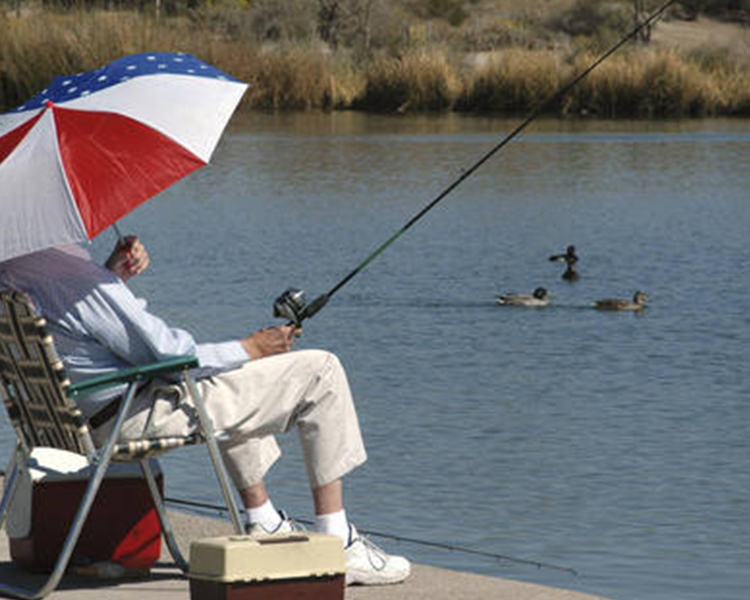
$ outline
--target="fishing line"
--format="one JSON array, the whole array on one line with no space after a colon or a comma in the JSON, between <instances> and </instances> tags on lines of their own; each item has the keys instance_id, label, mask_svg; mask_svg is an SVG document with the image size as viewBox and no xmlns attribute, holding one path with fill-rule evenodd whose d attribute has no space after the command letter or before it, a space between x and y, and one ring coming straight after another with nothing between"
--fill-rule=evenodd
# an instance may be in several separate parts
<instances>
[{"instance_id":1,"label":"fishing line","mask_svg":"<svg viewBox=\"0 0 750 600\"><path fill-rule=\"evenodd\" d=\"M503 561L530 566L555 570L578 576L578 572L573 568L527 559L518 558L507 555L463 547L458 545L424 540L369 530L361 529L362 534L389 539L400 542L409 543L490 558L499 562ZM221 512L227 512L227 508L223 506L188 500L166 497L164 502L197 508L215 510ZM312 521L294 518L297 522L307 525L313 525Z\"/></svg>"},{"instance_id":2,"label":"fishing line","mask_svg":"<svg viewBox=\"0 0 750 600\"><path fill-rule=\"evenodd\" d=\"M645 28L649 26L661 16L672 5L678 0L668 0L643 21L635 25L633 29L605 52L588 67L565 84L545 100L541 101L522 122L449 185L421 210L328 291L306 305L303 291L292 288L285 291L274 303L274 316L288 319L290 323L299 326L303 320L314 315L343 287L433 208L518 135L547 108L567 93L591 72Z\"/></svg>"},{"instance_id":3,"label":"fishing line","mask_svg":"<svg viewBox=\"0 0 750 600\"><path fill-rule=\"evenodd\" d=\"M409 543L489 558L502 562L502 561L548 569L565 572L578 577L578 572L572 568L526 559L514 557L507 555L463 547L458 545L424 540L362 529L361 532L367 535L388 539L400 542ZM227 512L227 507L194 501L175 498L165 497L164 501L168 503L196 508L212 510L219 512ZM313 525L312 521L301 519L294 519L299 522L306 525ZM0 470L0 478L5 476L4 470Z\"/></svg>"}]
</instances>

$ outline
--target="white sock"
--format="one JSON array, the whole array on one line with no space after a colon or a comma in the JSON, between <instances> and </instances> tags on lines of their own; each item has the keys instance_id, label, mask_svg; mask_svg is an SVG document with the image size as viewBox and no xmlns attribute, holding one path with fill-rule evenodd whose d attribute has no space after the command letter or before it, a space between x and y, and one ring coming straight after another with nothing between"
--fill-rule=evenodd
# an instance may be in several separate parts
<instances>
[{"instance_id":1,"label":"white sock","mask_svg":"<svg viewBox=\"0 0 750 600\"><path fill-rule=\"evenodd\" d=\"M315 529L317 532L338 536L343 539L345 546L349 541L349 526L345 510L343 509L338 512L315 516Z\"/></svg>"},{"instance_id":2,"label":"white sock","mask_svg":"<svg viewBox=\"0 0 750 600\"><path fill-rule=\"evenodd\" d=\"M269 533L274 531L278 528L282 521L282 517L276 509L269 498L265 503L258 507L247 509L248 520L252 524L259 524Z\"/></svg>"}]
</instances>

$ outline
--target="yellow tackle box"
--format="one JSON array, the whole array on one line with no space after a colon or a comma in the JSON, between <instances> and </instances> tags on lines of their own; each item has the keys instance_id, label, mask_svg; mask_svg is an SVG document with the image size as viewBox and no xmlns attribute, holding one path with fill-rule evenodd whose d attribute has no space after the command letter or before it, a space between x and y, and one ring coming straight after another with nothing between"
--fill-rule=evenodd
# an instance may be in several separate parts
<instances>
[{"instance_id":1,"label":"yellow tackle box","mask_svg":"<svg viewBox=\"0 0 750 600\"><path fill-rule=\"evenodd\" d=\"M345 571L343 545L339 537L311 532L295 532L285 535L255 537L235 535L197 540L191 544L189 573L191 600L343 600L345 587Z\"/></svg>"}]
</instances>

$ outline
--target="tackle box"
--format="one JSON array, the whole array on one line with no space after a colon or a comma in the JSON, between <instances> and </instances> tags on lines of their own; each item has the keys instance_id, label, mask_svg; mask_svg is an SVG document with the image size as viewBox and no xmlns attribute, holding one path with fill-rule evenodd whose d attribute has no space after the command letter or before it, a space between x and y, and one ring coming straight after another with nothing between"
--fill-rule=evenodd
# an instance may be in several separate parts
<instances>
[{"instance_id":1,"label":"tackle box","mask_svg":"<svg viewBox=\"0 0 750 600\"><path fill-rule=\"evenodd\" d=\"M229 536L197 540L190 545L190 600L343 600L345 588L345 574L343 544L339 537L313 532L295 532L285 535L255 537L247 536Z\"/></svg>"}]
</instances>

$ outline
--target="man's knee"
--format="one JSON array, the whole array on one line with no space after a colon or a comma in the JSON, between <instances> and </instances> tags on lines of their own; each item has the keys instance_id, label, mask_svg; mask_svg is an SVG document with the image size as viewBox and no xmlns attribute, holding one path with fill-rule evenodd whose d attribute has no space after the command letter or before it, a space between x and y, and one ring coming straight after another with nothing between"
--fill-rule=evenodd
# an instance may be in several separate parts
<instances>
[{"instance_id":1,"label":"man's knee","mask_svg":"<svg viewBox=\"0 0 750 600\"><path fill-rule=\"evenodd\" d=\"M329 371L332 372L344 372L343 366L336 354L329 351L320 349L309 349L295 352L300 359L308 362L319 372Z\"/></svg>"}]
</instances>

